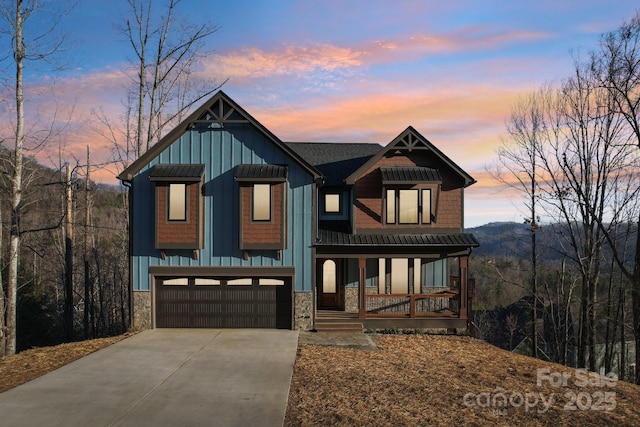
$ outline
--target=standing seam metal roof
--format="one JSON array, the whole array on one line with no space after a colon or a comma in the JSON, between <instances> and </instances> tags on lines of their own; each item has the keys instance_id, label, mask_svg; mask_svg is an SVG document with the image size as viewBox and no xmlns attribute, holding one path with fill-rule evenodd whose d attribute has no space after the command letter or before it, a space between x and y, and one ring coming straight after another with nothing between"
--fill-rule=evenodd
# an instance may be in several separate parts
<instances>
[{"instance_id":1,"label":"standing seam metal roof","mask_svg":"<svg viewBox=\"0 0 640 427\"><path fill-rule=\"evenodd\" d=\"M472 234L466 233L445 233L423 234L358 234L356 235L321 229L319 231L319 240L315 245L320 246L384 246L388 247L399 246L447 247L455 246L458 247L478 247L479 243Z\"/></svg>"},{"instance_id":2,"label":"standing seam metal roof","mask_svg":"<svg viewBox=\"0 0 640 427\"><path fill-rule=\"evenodd\" d=\"M287 179L287 167L282 165L262 164L242 164L237 167L235 178L237 181L258 180L274 180L283 181Z\"/></svg>"},{"instance_id":3,"label":"standing seam metal roof","mask_svg":"<svg viewBox=\"0 0 640 427\"><path fill-rule=\"evenodd\" d=\"M181 180L179 181L193 180L197 181L203 178L205 170L205 164L159 164L154 166L149 176L152 181Z\"/></svg>"},{"instance_id":4,"label":"standing seam metal roof","mask_svg":"<svg viewBox=\"0 0 640 427\"><path fill-rule=\"evenodd\" d=\"M437 169L422 167L380 167L383 184L394 184L428 182L442 182L441 175Z\"/></svg>"}]
</instances>

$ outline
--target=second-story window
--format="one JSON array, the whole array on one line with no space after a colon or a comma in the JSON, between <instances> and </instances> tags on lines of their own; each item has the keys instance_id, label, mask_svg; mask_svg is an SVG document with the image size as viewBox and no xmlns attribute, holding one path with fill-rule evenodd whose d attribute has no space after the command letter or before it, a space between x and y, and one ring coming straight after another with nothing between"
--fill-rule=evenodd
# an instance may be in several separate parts
<instances>
[{"instance_id":1,"label":"second-story window","mask_svg":"<svg viewBox=\"0 0 640 427\"><path fill-rule=\"evenodd\" d=\"M187 186L183 183L170 183L169 188L168 221L185 221L187 217L187 207L186 203L187 199Z\"/></svg>"},{"instance_id":2,"label":"second-story window","mask_svg":"<svg viewBox=\"0 0 640 427\"><path fill-rule=\"evenodd\" d=\"M324 196L324 212L322 213L329 214L340 214L342 210L341 209L341 197L340 193L326 193Z\"/></svg>"},{"instance_id":3,"label":"second-story window","mask_svg":"<svg viewBox=\"0 0 640 427\"><path fill-rule=\"evenodd\" d=\"M252 221L271 221L271 184L254 184L252 194Z\"/></svg>"},{"instance_id":4,"label":"second-story window","mask_svg":"<svg viewBox=\"0 0 640 427\"><path fill-rule=\"evenodd\" d=\"M402 225L415 224L431 224L431 189L386 189L386 224L398 224Z\"/></svg>"},{"instance_id":5,"label":"second-story window","mask_svg":"<svg viewBox=\"0 0 640 427\"><path fill-rule=\"evenodd\" d=\"M384 199L385 210L384 215L384 223L398 225L420 225L431 224L435 221L442 178L437 169L422 167L381 167L380 171L383 188L385 188Z\"/></svg>"},{"instance_id":6,"label":"second-story window","mask_svg":"<svg viewBox=\"0 0 640 427\"><path fill-rule=\"evenodd\" d=\"M261 164L239 164L236 169L235 179L238 183L239 197L239 248L245 251L245 257L249 257L248 250L281 250L286 248L287 240L287 166L283 165Z\"/></svg>"}]
</instances>

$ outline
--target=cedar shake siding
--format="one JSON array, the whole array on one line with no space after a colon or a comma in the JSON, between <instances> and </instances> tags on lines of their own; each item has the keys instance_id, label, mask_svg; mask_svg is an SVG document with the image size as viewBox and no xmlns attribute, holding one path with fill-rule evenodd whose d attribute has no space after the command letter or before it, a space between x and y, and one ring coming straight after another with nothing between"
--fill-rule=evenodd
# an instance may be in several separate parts
<instances>
[{"instance_id":1,"label":"cedar shake siding","mask_svg":"<svg viewBox=\"0 0 640 427\"><path fill-rule=\"evenodd\" d=\"M197 183L191 183L186 185L186 220L182 221L173 221L168 219L168 201L169 183L164 182L162 183L158 182L156 185L156 249L197 249L201 248L201 204L199 196L199 191L200 185Z\"/></svg>"},{"instance_id":2,"label":"cedar shake siding","mask_svg":"<svg viewBox=\"0 0 640 427\"><path fill-rule=\"evenodd\" d=\"M240 185L241 199L240 216L241 214L240 245L240 249L284 249L286 240L284 235L285 225L285 217L284 213L285 199L285 183L275 183L271 185L271 219L268 221L256 221L252 220L252 185Z\"/></svg>"}]
</instances>

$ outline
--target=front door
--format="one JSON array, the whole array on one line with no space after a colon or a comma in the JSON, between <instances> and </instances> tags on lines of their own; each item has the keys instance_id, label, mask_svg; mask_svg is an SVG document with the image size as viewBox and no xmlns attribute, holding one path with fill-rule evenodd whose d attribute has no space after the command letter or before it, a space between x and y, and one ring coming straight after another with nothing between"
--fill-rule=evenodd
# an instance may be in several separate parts
<instances>
[{"instance_id":1,"label":"front door","mask_svg":"<svg viewBox=\"0 0 640 427\"><path fill-rule=\"evenodd\" d=\"M324 309L331 308L336 309L340 308L341 298L341 265L340 260L334 259L320 259L318 262L318 278L317 282L318 286L318 308Z\"/></svg>"}]
</instances>

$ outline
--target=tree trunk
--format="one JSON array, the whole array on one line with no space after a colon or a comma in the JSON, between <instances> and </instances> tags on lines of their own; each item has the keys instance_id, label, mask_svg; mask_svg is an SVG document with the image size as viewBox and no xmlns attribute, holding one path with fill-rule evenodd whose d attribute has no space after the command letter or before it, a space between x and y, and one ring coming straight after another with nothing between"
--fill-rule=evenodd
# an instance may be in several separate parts
<instances>
[{"instance_id":1,"label":"tree trunk","mask_svg":"<svg viewBox=\"0 0 640 427\"><path fill-rule=\"evenodd\" d=\"M626 371L626 351L625 316L625 295L624 288L621 284L619 291L619 300L620 314L619 318L620 324L620 349L619 370L620 380L621 378L624 382L627 378Z\"/></svg>"},{"instance_id":2,"label":"tree trunk","mask_svg":"<svg viewBox=\"0 0 640 427\"><path fill-rule=\"evenodd\" d=\"M0 358L4 357L5 353L6 338L5 337L5 303L4 290L2 276L1 272L3 269L3 249L2 251L3 243L2 213L2 205L0 202Z\"/></svg>"},{"instance_id":3,"label":"tree trunk","mask_svg":"<svg viewBox=\"0 0 640 427\"><path fill-rule=\"evenodd\" d=\"M18 275L20 239L20 211L22 200L23 158L24 136L24 105L23 82L23 61L25 57L25 48L23 36L23 9L22 0L16 0L16 7L14 43L14 57L16 68L16 84L15 89L16 111L16 124L13 172L11 180L11 212L10 235L8 262L6 327L7 327L6 346L6 354L11 355L16 353L16 326Z\"/></svg>"},{"instance_id":4,"label":"tree trunk","mask_svg":"<svg viewBox=\"0 0 640 427\"><path fill-rule=\"evenodd\" d=\"M64 334L65 338L68 342L73 340L74 330L73 277L73 238L72 215L72 199L71 176L71 171L69 165L66 166L65 199L66 214L65 217L65 290L64 315Z\"/></svg>"},{"instance_id":5,"label":"tree trunk","mask_svg":"<svg viewBox=\"0 0 640 427\"><path fill-rule=\"evenodd\" d=\"M636 384L640 384L640 218L639 216L636 232L636 245L634 257L634 268L632 280L632 303L633 325L633 329L635 341L635 376L634 380Z\"/></svg>"},{"instance_id":6,"label":"tree trunk","mask_svg":"<svg viewBox=\"0 0 640 427\"><path fill-rule=\"evenodd\" d=\"M84 315L83 319L84 333L84 338L88 339L93 336L93 332L91 329L91 316L93 297L90 274L88 248L89 246L89 227L91 218L90 211L91 206L90 191L90 149L87 145L87 169L85 181L85 213L84 230L83 253L84 275Z\"/></svg>"}]
</instances>

